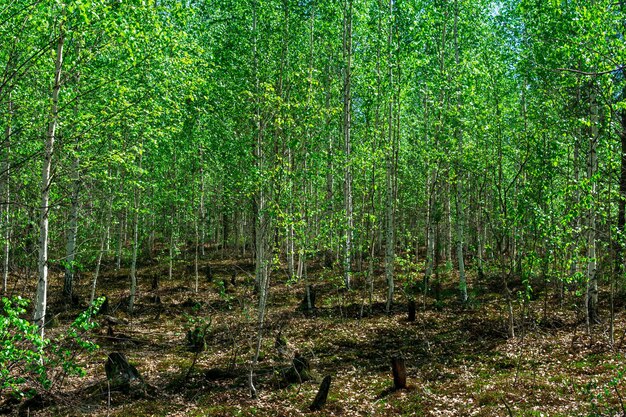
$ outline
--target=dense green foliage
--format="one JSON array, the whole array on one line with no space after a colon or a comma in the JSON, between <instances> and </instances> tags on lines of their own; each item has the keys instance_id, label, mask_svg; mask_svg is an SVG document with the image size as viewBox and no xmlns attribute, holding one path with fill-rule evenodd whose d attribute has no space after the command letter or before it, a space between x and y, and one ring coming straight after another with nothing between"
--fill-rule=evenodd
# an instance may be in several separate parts
<instances>
[{"instance_id":1,"label":"dense green foliage","mask_svg":"<svg viewBox=\"0 0 626 417\"><path fill-rule=\"evenodd\" d=\"M306 279L306 264L324 257L328 266L350 268L367 281L378 264L386 264L391 302L394 275L412 265L426 275L422 289L428 290L430 277L459 271L463 302L467 292L462 263L480 275L487 273L502 283L510 304L509 280L524 281L528 297L539 283L561 295L567 288L585 295L578 300L592 310L597 307L597 280L619 290L623 285L626 166L622 156L626 140L624 5L622 1L442 0L289 0L247 1L225 0L120 2L84 0L49 4L12 2L0 6L0 81L0 123L5 132L1 158L2 238L11 272L33 270L41 211L50 214L50 264L58 263L68 270L93 269L101 250L118 265L158 257L173 265L187 248L201 256L208 247L234 247L246 255L259 246L254 236L263 235L273 270L279 273L286 259L288 279ZM58 122L49 208L38 207L44 134L51 121ZM55 50L59 38L65 39L58 113L50 110ZM419 279L401 277L415 290ZM342 248L347 245L349 263L344 263Z\"/></svg>"}]
</instances>

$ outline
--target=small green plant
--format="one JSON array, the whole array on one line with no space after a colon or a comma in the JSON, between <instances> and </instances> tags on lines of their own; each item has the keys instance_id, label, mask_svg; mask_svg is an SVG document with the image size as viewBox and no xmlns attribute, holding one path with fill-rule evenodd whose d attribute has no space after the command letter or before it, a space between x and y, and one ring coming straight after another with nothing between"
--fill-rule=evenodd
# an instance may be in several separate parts
<instances>
[{"instance_id":1,"label":"small green plant","mask_svg":"<svg viewBox=\"0 0 626 417\"><path fill-rule=\"evenodd\" d=\"M195 352L202 352L205 348L205 338L212 324L212 316L203 316L200 314L202 308L200 304L196 304L192 309L193 314L185 314L185 316L187 323L185 327L187 344L190 349Z\"/></svg>"},{"instance_id":2,"label":"small green plant","mask_svg":"<svg viewBox=\"0 0 626 417\"><path fill-rule=\"evenodd\" d=\"M40 391L49 389L56 383L61 383L67 375L84 375L84 371L76 362L77 355L83 351L91 352L99 348L96 344L84 338L85 334L98 325L90 319L97 312L104 301L104 297L99 298L71 324L65 333L51 340L41 336L40 328L24 317L29 300L19 297L10 298L3 297L0 315L0 394L10 393L20 396L31 396Z\"/></svg>"},{"instance_id":3,"label":"small green plant","mask_svg":"<svg viewBox=\"0 0 626 417\"><path fill-rule=\"evenodd\" d=\"M399 269L398 280L405 295L410 300L414 300L417 294L420 289L423 290L420 286L424 286L420 279L419 271L423 269L424 265L423 262L415 262L411 253L408 251L404 257L400 256L396 256L396 264Z\"/></svg>"},{"instance_id":4,"label":"small green plant","mask_svg":"<svg viewBox=\"0 0 626 417\"><path fill-rule=\"evenodd\" d=\"M591 380L584 388L584 392L588 395L589 401L590 416L611 415L625 415L626 411L626 407L623 396L624 381L626 374L625 369L618 369L614 377L606 385L599 386L595 380Z\"/></svg>"},{"instance_id":5,"label":"small green plant","mask_svg":"<svg viewBox=\"0 0 626 417\"><path fill-rule=\"evenodd\" d=\"M231 303L235 297L227 291L227 284L228 286L226 279L219 281L216 285L219 295L220 299L226 302L228 309L232 309Z\"/></svg>"}]
</instances>

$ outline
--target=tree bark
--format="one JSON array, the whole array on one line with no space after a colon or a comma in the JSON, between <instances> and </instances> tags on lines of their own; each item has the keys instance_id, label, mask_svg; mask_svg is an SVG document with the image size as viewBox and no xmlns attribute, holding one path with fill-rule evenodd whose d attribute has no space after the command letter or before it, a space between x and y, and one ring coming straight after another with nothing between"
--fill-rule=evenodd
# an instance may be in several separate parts
<instances>
[{"instance_id":1,"label":"tree bark","mask_svg":"<svg viewBox=\"0 0 626 417\"><path fill-rule=\"evenodd\" d=\"M260 178L256 197L255 246L255 256L256 260L255 273L256 284L259 296L258 307L256 345L249 374L249 390L252 398L257 398L257 391L254 385L254 369L258 363L262 342L268 290L269 286L269 252L270 228L267 210L267 193L265 179ZM261 119L261 98L258 55L257 45L258 39L257 19L258 5L256 0L253 4L253 49L254 69L255 107L254 122L256 138L255 156L258 172L264 172L265 166L265 160L263 130L263 125Z\"/></svg>"},{"instance_id":2,"label":"tree bark","mask_svg":"<svg viewBox=\"0 0 626 417\"><path fill-rule=\"evenodd\" d=\"M72 166L72 177L71 209L66 248L66 256L65 277L63 290L63 294L66 302L71 303L72 301L74 278L76 270L75 260L76 256L76 248L78 229L79 206L80 180L79 168L80 162L78 154L78 143L75 150L76 154Z\"/></svg>"},{"instance_id":3,"label":"tree bark","mask_svg":"<svg viewBox=\"0 0 626 417\"><path fill-rule=\"evenodd\" d=\"M130 276L130 292L128 310L131 315L133 313L137 287L137 262L139 246L139 215L141 200L141 190L139 185L136 185L134 192L133 223L133 239L132 256ZM142 163L143 157L143 143L139 146L137 182L139 182L141 178Z\"/></svg>"},{"instance_id":4,"label":"tree bark","mask_svg":"<svg viewBox=\"0 0 626 417\"><path fill-rule=\"evenodd\" d=\"M615 272L618 277L624 270L624 252L626 248L626 167L626 109L620 110L620 131L619 133L621 149L620 162L619 197L617 227L617 235ZM622 97L626 97L626 87L622 92ZM622 71L622 75L626 75L626 71Z\"/></svg>"},{"instance_id":5,"label":"tree bark","mask_svg":"<svg viewBox=\"0 0 626 417\"><path fill-rule=\"evenodd\" d=\"M317 411L322 409L326 402L330 387L331 383L331 376L327 375L323 380L321 384L318 392L313 402L309 408L312 411Z\"/></svg>"},{"instance_id":6,"label":"tree bark","mask_svg":"<svg viewBox=\"0 0 626 417\"><path fill-rule=\"evenodd\" d=\"M392 357L392 370L394 385L394 390L406 389L406 381L407 376L406 371L405 359L401 357Z\"/></svg>"},{"instance_id":7,"label":"tree bark","mask_svg":"<svg viewBox=\"0 0 626 417\"><path fill-rule=\"evenodd\" d=\"M465 272L463 245L464 238L463 223L463 211L461 166L463 159L463 131L460 118L461 108L461 95L460 86L457 84L457 119L455 128L457 141L457 154L455 184L456 227L456 248L458 264L459 280L459 285L461 302L465 304L468 300L467 283ZM458 36L458 19L459 15L458 4L458 0L455 0L454 34L455 56L455 63L458 71L460 71Z\"/></svg>"},{"instance_id":8,"label":"tree bark","mask_svg":"<svg viewBox=\"0 0 626 417\"><path fill-rule=\"evenodd\" d=\"M12 129L13 103L10 88L7 94L8 100L8 119L5 131L5 151L6 153L3 167L5 178L2 190L5 198L4 205L3 219L4 227L3 269L2 288L3 294L7 294L8 286L9 263L11 230L10 223L10 179L11 163L10 158Z\"/></svg>"},{"instance_id":9,"label":"tree bark","mask_svg":"<svg viewBox=\"0 0 626 417\"><path fill-rule=\"evenodd\" d=\"M49 209L51 178L51 172L52 160L58 124L59 102L59 97L61 86L61 77L63 61L63 50L65 38L64 27L61 25L58 36L55 63L54 87L52 93L52 104L45 145L44 150L44 159L42 169L40 219L40 237L39 242L38 277L34 316L34 322L39 328L41 333L41 337L44 337L44 327L46 318L47 300L48 274L48 250L49 228Z\"/></svg>"},{"instance_id":10,"label":"tree bark","mask_svg":"<svg viewBox=\"0 0 626 417\"><path fill-rule=\"evenodd\" d=\"M344 207L346 219L344 232L345 236L343 260L344 272L344 285L348 290L351 285L352 238L353 236L353 208L351 156L351 76L352 54L352 14L353 0L344 0L343 33L343 130L345 159L344 176Z\"/></svg>"},{"instance_id":11,"label":"tree bark","mask_svg":"<svg viewBox=\"0 0 626 417\"><path fill-rule=\"evenodd\" d=\"M597 152L598 130L598 106L594 92L591 92L591 134L589 146L588 171L588 179L590 183L591 206L588 211L587 250L587 262L586 313L586 321L588 334L591 332L591 326L597 323L598 317L598 291L596 249L596 211L595 201L597 197L597 182L595 178L598 167Z\"/></svg>"},{"instance_id":12,"label":"tree bark","mask_svg":"<svg viewBox=\"0 0 626 417\"><path fill-rule=\"evenodd\" d=\"M394 81L392 60L393 58L393 32L394 18L393 14L394 0L389 0L389 9L388 48L388 68L389 88L392 92L389 98L388 109L388 141L391 148L386 157L386 193L385 216L385 275L388 289L387 293L386 312L390 314L394 293L395 234L395 164L396 166L395 156L397 155L396 142L394 135L393 119L394 113Z\"/></svg>"}]
</instances>

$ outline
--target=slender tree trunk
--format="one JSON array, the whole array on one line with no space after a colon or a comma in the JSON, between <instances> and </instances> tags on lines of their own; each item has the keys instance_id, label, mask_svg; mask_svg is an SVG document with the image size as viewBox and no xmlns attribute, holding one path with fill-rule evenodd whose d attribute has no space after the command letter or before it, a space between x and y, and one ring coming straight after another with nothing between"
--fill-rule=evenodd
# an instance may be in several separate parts
<instances>
[{"instance_id":1,"label":"slender tree trunk","mask_svg":"<svg viewBox=\"0 0 626 417\"><path fill-rule=\"evenodd\" d=\"M389 88L392 92L389 97L388 110L388 141L391 148L386 158L386 176L385 235L385 273L388 290L387 294L386 313L390 314L394 293L395 234L395 173L396 139L394 135L393 119L394 115L394 86L393 67L392 63L393 57L393 37L394 17L393 13L394 5L394 0L389 0L389 20L388 37L387 41L388 45L388 70Z\"/></svg>"},{"instance_id":2,"label":"slender tree trunk","mask_svg":"<svg viewBox=\"0 0 626 417\"><path fill-rule=\"evenodd\" d=\"M137 287L137 262L139 246L139 215L141 200L141 193L139 185L136 185L134 192L133 223L132 225L133 229L133 237L132 256L130 276L130 284L129 309L130 314L133 313ZM138 165L138 182L141 178L143 154L143 146L140 146Z\"/></svg>"},{"instance_id":3,"label":"slender tree trunk","mask_svg":"<svg viewBox=\"0 0 626 417\"><path fill-rule=\"evenodd\" d=\"M80 183L80 177L79 170L80 162L78 154L79 151L78 144L76 144L75 155L72 166L72 177L71 208L67 242L66 243L66 258L65 277L63 290L63 294L66 302L71 303L72 301L74 278L76 270L75 260L76 256L76 249L78 229L79 205Z\"/></svg>"},{"instance_id":4,"label":"slender tree trunk","mask_svg":"<svg viewBox=\"0 0 626 417\"><path fill-rule=\"evenodd\" d=\"M64 297L67 303L72 304L73 289L76 271L76 256L79 214L80 206L80 190L81 186L80 171L80 136L77 135L74 142L71 175L72 179L71 188L71 198L70 196L71 207L66 248L66 254L65 277L63 291ZM78 103L78 99L74 104L74 116L78 119L79 112ZM78 87L80 83L80 73L75 74L75 83ZM76 46L76 55L80 57L80 46Z\"/></svg>"},{"instance_id":5,"label":"slender tree trunk","mask_svg":"<svg viewBox=\"0 0 626 417\"><path fill-rule=\"evenodd\" d=\"M461 126L461 96L460 85L457 85L457 119L456 123L457 153L455 191L456 219L456 248L458 264L459 280L460 296L462 303L466 303L468 299L467 282L465 272L463 244L464 240L463 221L462 178L461 173L462 169L461 166L463 159L463 131ZM458 36L458 18L459 14L458 5L458 0L455 1L454 35L455 57L456 71L460 71Z\"/></svg>"},{"instance_id":6,"label":"slender tree trunk","mask_svg":"<svg viewBox=\"0 0 626 417\"><path fill-rule=\"evenodd\" d=\"M592 92L591 105L591 134L589 150L588 169L588 177L591 187L590 193L591 197L591 206L588 212L588 222L587 263L586 316L587 330L590 334L592 325L597 323L598 317L597 307L598 301L598 291L596 249L596 214L597 182L595 176L598 168L597 153L598 129L598 106L594 92Z\"/></svg>"},{"instance_id":7,"label":"slender tree trunk","mask_svg":"<svg viewBox=\"0 0 626 417\"><path fill-rule=\"evenodd\" d=\"M621 156L620 160L621 164L620 169L619 195L618 214L618 221L615 254L616 263L611 281L610 296L610 327L609 331L611 347L614 345L615 314L614 301L616 282L624 275L624 254L625 246L626 208L626 109L622 109L620 113L621 118L620 132ZM626 97L626 87L622 91L622 97ZM624 69L621 74L625 74Z\"/></svg>"},{"instance_id":8,"label":"slender tree trunk","mask_svg":"<svg viewBox=\"0 0 626 417\"><path fill-rule=\"evenodd\" d=\"M352 52L352 8L353 4L352 0L344 0L343 36L343 129L345 158L344 177L344 198L346 222L345 227L344 258L344 285L349 290L351 283L352 240L353 234L353 209L351 155L351 78Z\"/></svg>"},{"instance_id":9,"label":"slender tree trunk","mask_svg":"<svg viewBox=\"0 0 626 417\"><path fill-rule=\"evenodd\" d=\"M200 205L199 209L200 231L200 252L203 258L205 255L206 231L206 223L205 190L205 172L203 162L204 161L203 154L203 148L201 145L199 148L200 170Z\"/></svg>"},{"instance_id":10,"label":"slender tree trunk","mask_svg":"<svg viewBox=\"0 0 626 417\"><path fill-rule=\"evenodd\" d=\"M97 288L97 282L99 277L102 259L103 255L105 251L107 236L106 232L102 236L100 247L97 258L96 265L92 282L92 285L90 297L90 305L94 301Z\"/></svg>"},{"instance_id":11,"label":"slender tree trunk","mask_svg":"<svg viewBox=\"0 0 626 417\"><path fill-rule=\"evenodd\" d=\"M256 199L255 246L256 268L256 283L259 296L256 345L249 375L249 390L252 398L257 398L257 391L254 385L254 369L258 363L262 342L268 290L269 286L269 267L268 244L270 236L267 208L266 184L264 179L260 177ZM256 0L253 4L253 48L255 87L255 109L254 122L256 133L256 140L255 155L258 171L262 173L265 168L265 159L263 137L263 128L261 120L260 86L257 43L258 39L257 22L258 3Z\"/></svg>"},{"instance_id":12,"label":"slender tree trunk","mask_svg":"<svg viewBox=\"0 0 626 417\"><path fill-rule=\"evenodd\" d=\"M61 76L63 60L63 50L65 38L64 28L61 25L57 42L55 65L54 85L52 95L52 104L44 151L44 158L42 170L40 220L40 229L39 252L38 268L39 272L38 279L35 304L34 319L35 324L39 327L42 338L44 335L44 326L46 318L48 278L48 245L49 223L49 205L50 195L52 159L58 124L59 100L59 95L61 87Z\"/></svg>"},{"instance_id":13,"label":"slender tree trunk","mask_svg":"<svg viewBox=\"0 0 626 417\"><path fill-rule=\"evenodd\" d=\"M443 257L446 263L446 271L449 272L452 268L453 228L451 203L452 197L451 184L451 169L450 164L446 161L446 168L444 172L445 176L445 182L443 187L444 219L443 230L445 241L442 250Z\"/></svg>"},{"instance_id":14,"label":"slender tree trunk","mask_svg":"<svg viewBox=\"0 0 626 417\"><path fill-rule=\"evenodd\" d=\"M483 232L482 213L482 202L478 202L478 207L476 213L476 233L477 255L477 260L476 258L477 266L477 270L478 278L482 279L484 274L483 270L484 248ZM480 194L479 199L480 201Z\"/></svg>"},{"instance_id":15,"label":"slender tree trunk","mask_svg":"<svg viewBox=\"0 0 626 417\"><path fill-rule=\"evenodd\" d=\"M618 210L616 248L616 257L615 272L618 277L624 272L624 254L626 247L626 109L622 109L620 113L620 139L621 151L620 164L619 197ZM623 88L622 97L626 97L626 88ZM626 75L626 71L622 71L622 75Z\"/></svg>"},{"instance_id":16,"label":"slender tree trunk","mask_svg":"<svg viewBox=\"0 0 626 417\"><path fill-rule=\"evenodd\" d=\"M122 251L125 240L124 230L124 226L126 214L126 209L121 209L118 215L118 238L116 252L116 270L121 270L121 265ZM119 192L121 196L123 190L124 178L121 178ZM120 178L120 172L118 168L118 173L117 177Z\"/></svg>"},{"instance_id":17,"label":"slender tree trunk","mask_svg":"<svg viewBox=\"0 0 626 417\"><path fill-rule=\"evenodd\" d=\"M113 213L112 210L113 200L112 193L112 189L107 189L108 192L111 196L108 202L108 206L106 210L106 216L105 223L107 227L104 229L100 244L100 248L97 257L95 270L93 275L90 299L89 303L91 304L95 299L97 287L97 284L100 272L103 257L105 252L108 252L108 243L110 239L109 230L108 225L111 223Z\"/></svg>"},{"instance_id":18,"label":"slender tree trunk","mask_svg":"<svg viewBox=\"0 0 626 417\"><path fill-rule=\"evenodd\" d=\"M4 204L3 219L4 227L3 270L3 281L2 288L3 294L6 294L8 289L9 262L11 229L10 222L10 174L11 168L10 159L13 111L13 103L10 89L8 93L8 119L5 131L5 143L4 147L6 153L3 167L5 178L3 190L2 189L5 199Z\"/></svg>"},{"instance_id":19,"label":"slender tree trunk","mask_svg":"<svg viewBox=\"0 0 626 417\"><path fill-rule=\"evenodd\" d=\"M169 220L170 236L169 243L168 272L168 279L171 281L173 278L173 266L175 254L175 223L174 225L175 210L172 204L172 206Z\"/></svg>"},{"instance_id":20,"label":"slender tree trunk","mask_svg":"<svg viewBox=\"0 0 626 417\"><path fill-rule=\"evenodd\" d=\"M426 309L426 297L434 267L435 249L435 202L436 172L432 166L432 161L428 160L427 164L426 193L427 198L426 219L426 267L423 279L423 308ZM424 136L424 143L429 144L429 129L428 120L429 116L428 97L424 98L424 106L426 126Z\"/></svg>"}]
</instances>

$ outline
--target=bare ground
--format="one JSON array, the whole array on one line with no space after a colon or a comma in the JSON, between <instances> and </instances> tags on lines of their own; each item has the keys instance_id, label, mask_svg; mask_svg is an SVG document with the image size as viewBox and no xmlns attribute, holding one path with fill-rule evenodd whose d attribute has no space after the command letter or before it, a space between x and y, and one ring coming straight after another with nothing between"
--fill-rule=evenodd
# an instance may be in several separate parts
<instances>
[{"instance_id":1,"label":"bare ground","mask_svg":"<svg viewBox=\"0 0 626 417\"><path fill-rule=\"evenodd\" d=\"M472 288L482 288L465 309L456 302L453 278L443 282L440 300L419 296L416 322L406 321L406 300L400 292L391 315L384 314L384 282L378 276L372 305L357 279L354 290L345 292L332 284L332 272L319 269L311 274L310 281L317 289L317 309L309 315L299 308L305 283L287 284L280 270L273 275L261 359L254 372L259 398L251 399L247 381L256 337L256 302L252 282L252 264L238 259L204 261L202 267L210 264L215 275L211 283L202 274L196 294L194 276L187 264L177 264L173 280L167 280L167 266L153 264L140 269L138 305L132 317L123 309L124 297L128 295L128 270L104 272L98 291L109 295L112 311L109 315L122 321L110 329L101 317L101 327L91 336L101 347L95 354L78 358L87 370L87 377L68 379L42 401L3 407L7 414L50 416L62 415L131 416L350 416L354 415L459 416L561 416L624 415L622 373L624 369L626 318L622 307L616 312L614 346L608 344L608 311L602 310L603 323L595 326L592 336L586 334L580 311L571 306L582 301L573 294L567 295L562 307L545 311L543 298L526 305L515 301L517 338L507 337L506 302L499 292L490 292L490 281L469 283ZM112 351L122 351L143 376L147 386L125 393L108 388L104 368L106 357ZM186 347L186 333L194 321L210 323L206 350L198 354L190 372L195 354ZM291 383L284 381L296 352L310 360L313 380ZM409 388L401 391L392 391L390 357L402 354L406 359ZM333 377L327 405L320 411L310 413L308 409L325 374ZM52 309L64 325L81 310L67 310L52 299ZM53 280L50 291L53 297L61 292L61 275ZM89 285L88 275L77 289L85 300ZM219 282L230 279L233 270L237 270L237 284L223 286ZM151 278L160 275L160 289L150 290ZM274 343L279 332L287 345L279 350ZM550 292L548 305L560 305Z\"/></svg>"}]
</instances>

